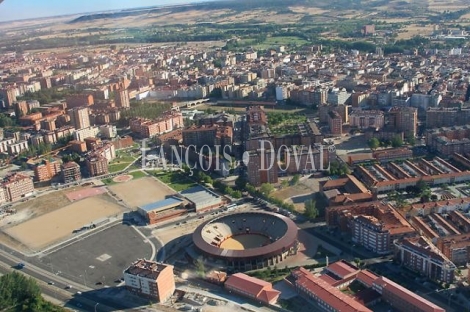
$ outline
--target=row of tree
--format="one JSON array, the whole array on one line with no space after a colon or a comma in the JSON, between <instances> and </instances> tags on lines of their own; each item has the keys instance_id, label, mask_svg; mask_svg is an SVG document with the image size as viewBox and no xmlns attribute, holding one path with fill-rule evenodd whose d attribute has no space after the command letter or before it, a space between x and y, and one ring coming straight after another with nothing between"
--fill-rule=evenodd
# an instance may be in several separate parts
<instances>
[{"instance_id":1,"label":"row of tree","mask_svg":"<svg viewBox=\"0 0 470 312\"><path fill-rule=\"evenodd\" d=\"M40 288L34 280L25 276L17 272L13 272L0 277L0 311L11 312L15 311L16 312L24 311L31 312L65 312L66 310L60 307L56 306L49 302L44 300L41 294Z\"/></svg>"}]
</instances>

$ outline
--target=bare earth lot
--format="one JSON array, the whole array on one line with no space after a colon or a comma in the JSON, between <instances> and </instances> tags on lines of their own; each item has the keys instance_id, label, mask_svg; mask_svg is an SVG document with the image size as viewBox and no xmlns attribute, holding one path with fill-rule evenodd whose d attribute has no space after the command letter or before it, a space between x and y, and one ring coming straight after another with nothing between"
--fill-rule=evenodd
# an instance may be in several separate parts
<instances>
[{"instance_id":1,"label":"bare earth lot","mask_svg":"<svg viewBox=\"0 0 470 312\"><path fill-rule=\"evenodd\" d=\"M112 203L107 195L103 195L98 197L88 198L74 203L67 206L62 209L51 212L5 230L7 234L33 250L38 250L58 241L63 239L72 234L73 230L78 229L99 219L110 216L119 214L121 210L117 204Z\"/></svg>"},{"instance_id":2,"label":"bare earth lot","mask_svg":"<svg viewBox=\"0 0 470 312\"><path fill-rule=\"evenodd\" d=\"M313 178L303 177L296 186L289 186L276 191L272 193L273 197L283 200L288 203L293 203L297 211L302 212L304 211L304 202L310 199L312 199L314 194L319 191L319 181L326 179L324 178L319 179Z\"/></svg>"},{"instance_id":3,"label":"bare earth lot","mask_svg":"<svg viewBox=\"0 0 470 312\"><path fill-rule=\"evenodd\" d=\"M128 182L117 184L109 187L109 189L125 202L129 206L133 208L160 200L165 199L165 196L175 194L172 190L162 183L150 177L146 177L140 179L132 180Z\"/></svg>"}]
</instances>

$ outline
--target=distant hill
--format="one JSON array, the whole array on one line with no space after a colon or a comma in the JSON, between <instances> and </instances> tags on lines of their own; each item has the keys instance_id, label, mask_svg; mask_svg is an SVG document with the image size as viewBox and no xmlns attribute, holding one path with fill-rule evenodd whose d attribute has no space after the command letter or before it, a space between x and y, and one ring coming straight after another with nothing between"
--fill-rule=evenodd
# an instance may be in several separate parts
<instances>
[{"instance_id":1,"label":"distant hill","mask_svg":"<svg viewBox=\"0 0 470 312\"><path fill-rule=\"evenodd\" d=\"M76 23L106 19L122 18L142 15L145 14L155 14L164 13L168 14L199 10L203 11L224 10L229 10L240 13L256 10L272 11L276 13L289 11L289 7L294 6L301 6L326 10L331 10L334 12L349 10L366 11L370 12L379 7L389 7L400 11L412 8L414 2L418 2L423 6L427 6L430 0L416 0L412 1L398 0L331 0L327 1L321 0L216 0L190 4L140 8L134 9L84 15L69 22Z\"/></svg>"}]
</instances>

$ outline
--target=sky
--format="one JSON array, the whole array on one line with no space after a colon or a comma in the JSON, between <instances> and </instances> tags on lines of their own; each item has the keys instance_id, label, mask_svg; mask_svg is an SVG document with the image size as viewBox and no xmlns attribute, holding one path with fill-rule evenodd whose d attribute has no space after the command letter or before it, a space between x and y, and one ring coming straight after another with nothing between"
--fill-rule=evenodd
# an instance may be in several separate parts
<instances>
[{"instance_id":1,"label":"sky","mask_svg":"<svg viewBox=\"0 0 470 312\"><path fill-rule=\"evenodd\" d=\"M199 2L202 0L3 0L3 2L0 0L0 22L7 21L43 17L80 13L139 7L159 5L168 5L195 2Z\"/></svg>"}]
</instances>

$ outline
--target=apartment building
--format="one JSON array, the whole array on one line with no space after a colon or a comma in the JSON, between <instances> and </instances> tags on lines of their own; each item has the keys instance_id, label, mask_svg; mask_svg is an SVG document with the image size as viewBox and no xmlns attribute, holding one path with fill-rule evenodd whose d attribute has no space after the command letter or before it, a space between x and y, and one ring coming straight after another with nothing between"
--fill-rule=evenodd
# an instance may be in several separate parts
<instances>
[{"instance_id":1,"label":"apartment building","mask_svg":"<svg viewBox=\"0 0 470 312\"><path fill-rule=\"evenodd\" d=\"M12 155L16 155L28 149L28 141L24 140L25 141L19 141L12 143L7 146L7 150L8 154Z\"/></svg>"},{"instance_id":2,"label":"apartment building","mask_svg":"<svg viewBox=\"0 0 470 312\"><path fill-rule=\"evenodd\" d=\"M130 120L129 125L132 132L137 133L144 138L148 138L168 132L172 131L179 128L183 127L184 124L183 119L181 112L172 111L164 114L158 119L152 120L141 118L135 118Z\"/></svg>"},{"instance_id":3,"label":"apartment building","mask_svg":"<svg viewBox=\"0 0 470 312\"><path fill-rule=\"evenodd\" d=\"M198 127L196 126L192 126L182 130L183 141L183 145L188 146L193 145L199 150L202 146L206 145L210 147L214 146L216 134L218 130L218 127L214 125L208 126L203 125Z\"/></svg>"},{"instance_id":4,"label":"apartment building","mask_svg":"<svg viewBox=\"0 0 470 312\"><path fill-rule=\"evenodd\" d=\"M413 271L419 272L428 278L435 281L449 283L453 283L454 279L454 274L456 267L449 258L446 257L430 240L423 236L405 238L402 240L398 240L394 242L395 248L395 258L400 261L401 264Z\"/></svg>"},{"instance_id":5,"label":"apartment building","mask_svg":"<svg viewBox=\"0 0 470 312\"><path fill-rule=\"evenodd\" d=\"M383 225L378 219L372 216L355 216L351 222L352 230L352 241L361 245L367 249L372 251L378 254L386 254L391 252L390 248L391 244L390 239L390 233Z\"/></svg>"},{"instance_id":6,"label":"apartment building","mask_svg":"<svg viewBox=\"0 0 470 312\"><path fill-rule=\"evenodd\" d=\"M82 107L74 107L73 109L69 109L66 113L70 116L70 120L73 127L78 130L81 129L90 127L90 121L89 112L90 114L88 107L80 106Z\"/></svg>"},{"instance_id":7,"label":"apartment building","mask_svg":"<svg viewBox=\"0 0 470 312\"><path fill-rule=\"evenodd\" d=\"M52 159L54 160L45 160L38 164L34 167L34 177L36 181L41 182L49 181L53 179L55 177L60 174L61 170L61 161L57 159Z\"/></svg>"},{"instance_id":8,"label":"apartment building","mask_svg":"<svg viewBox=\"0 0 470 312\"><path fill-rule=\"evenodd\" d=\"M79 141L85 141L85 139L90 138L94 138L98 135L99 131L99 128L95 126L89 126L89 127L78 129L73 133L74 140Z\"/></svg>"},{"instance_id":9,"label":"apartment building","mask_svg":"<svg viewBox=\"0 0 470 312\"><path fill-rule=\"evenodd\" d=\"M117 135L117 130L116 126L110 125L106 124L108 125L103 125L99 127L99 133L100 133L102 138L111 139L116 137Z\"/></svg>"},{"instance_id":10,"label":"apartment building","mask_svg":"<svg viewBox=\"0 0 470 312\"><path fill-rule=\"evenodd\" d=\"M390 117L389 123L398 131L402 131L405 133L405 137L410 136L415 137L417 133L418 109L411 107L400 107L396 106L391 109L388 113Z\"/></svg>"},{"instance_id":11,"label":"apartment building","mask_svg":"<svg viewBox=\"0 0 470 312\"><path fill-rule=\"evenodd\" d=\"M336 105L347 104L347 102L351 96L352 95L345 90L346 89L332 89L327 95L327 101L329 104Z\"/></svg>"},{"instance_id":12,"label":"apartment building","mask_svg":"<svg viewBox=\"0 0 470 312\"><path fill-rule=\"evenodd\" d=\"M1 184L2 188L5 193L5 197L6 201L15 201L34 192L34 188L33 179L30 177L21 173L14 173L6 176L3 180Z\"/></svg>"},{"instance_id":13,"label":"apartment building","mask_svg":"<svg viewBox=\"0 0 470 312\"><path fill-rule=\"evenodd\" d=\"M360 129L365 129L369 128L380 129L384 127L385 121L385 116L382 111L372 110L354 110L349 116L349 123L351 127L356 127Z\"/></svg>"},{"instance_id":14,"label":"apartment building","mask_svg":"<svg viewBox=\"0 0 470 312\"><path fill-rule=\"evenodd\" d=\"M463 155L470 153L470 127L466 126L455 126L457 127L445 128L431 129L427 130L425 134L426 140L426 145L432 150L440 154L445 156L449 156L457 153Z\"/></svg>"},{"instance_id":15,"label":"apartment building","mask_svg":"<svg viewBox=\"0 0 470 312\"><path fill-rule=\"evenodd\" d=\"M386 254L392 252L394 240L415 235L415 231L408 221L390 206L380 202L375 201L371 202L358 203L347 205L341 205L329 207L326 212L326 222L328 226L338 227L343 232L351 233L352 240L379 254Z\"/></svg>"},{"instance_id":16,"label":"apartment building","mask_svg":"<svg viewBox=\"0 0 470 312\"><path fill-rule=\"evenodd\" d=\"M91 177L103 175L109 173L108 164L108 160L103 156L94 154L90 154L86 159L86 166Z\"/></svg>"},{"instance_id":17,"label":"apartment building","mask_svg":"<svg viewBox=\"0 0 470 312\"><path fill-rule=\"evenodd\" d=\"M267 125L268 122L266 114L264 110L263 106L248 106L246 110L246 121L249 125L252 124L258 124Z\"/></svg>"},{"instance_id":18,"label":"apartment building","mask_svg":"<svg viewBox=\"0 0 470 312\"><path fill-rule=\"evenodd\" d=\"M259 149L260 150L253 150L248 153L248 159L245 159L246 163L247 169L248 182L252 185L257 187L264 183L278 183L278 165L276 161L276 155L274 150L267 149L263 150Z\"/></svg>"},{"instance_id":19,"label":"apartment building","mask_svg":"<svg viewBox=\"0 0 470 312\"><path fill-rule=\"evenodd\" d=\"M341 116L335 111L332 111L328 112L328 123L330 131L331 134L334 135L338 136L342 135L342 124L343 124Z\"/></svg>"},{"instance_id":20,"label":"apartment building","mask_svg":"<svg viewBox=\"0 0 470 312\"><path fill-rule=\"evenodd\" d=\"M76 162L72 161L62 164L61 173L63 183L67 184L68 183L72 183L81 180L81 174L80 167Z\"/></svg>"},{"instance_id":21,"label":"apartment building","mask_svg":"<svg viewBox=\"0 0 470 312\"><path fill-rule=\"evenodd\" d=\"M466 125L470 123L470 109L466 108L446 108L441 107L437 108L429 108L426 112L426 128L435 128L446 127L461 126Z\"/></svg>"},{"instance_id":22,"label":"apartment building","mask_svg":"<svg viewBox=\"0 0 470 312\"><path fill-rule=\"evenodd\" d=\"M436 247L457 266L464 265L470 261L470 233L465 233L467 234L453 235L442 237L437 238Z\"/></svg>"},{"instance_id":23,"label":"apartment building","mask_svg":"<svg viewBox=\"0 0 470 312\"><path fill-rule=\"evenodd\" d=\"M127 289L139 295L155 300L160 303L166 302L173 294L175 290L175 282L173 270L173 266L171 265L140 259L131 264L124 272L124 281Z\"/></svg>"},{"instance_id":24,"label":"apartment building","mask_svg":"<svg viewBox=\"0 0 470 312\"><path fill-rule=\"evenodd\" d=\"M116 91L115 92L115 102L117 107L122 108L130 108L130 101L129 92L126 90L118 90Z\"/></svg>"},{"instance_id":25,"label":"apartment building","mask_svg":"<svg viewBox=\"0 0 470 312\"><path fill-rule=\"evenodd\" d=\"M94 99L92 94L75 94L77 95L72 95L66 96L66 98L67 108L72 109L77 107L86 106L90 106L94 104Z\"/></svg>"},{"instance_id":26,"label":"apartment building","mask_svg":"<svg viewBox=\"0 0 470 312\"><path fill-rule=\"evenodd\" d=\"M13 107L13 102L14 104L17 100L16 96L16 92L15 88L11 88L7 87L8 88L4 88L0 89L0 98L2 98L4 103L4 108L9 108Z\"/></svg>"},{"instance_id":27,"label":"apartment building","mask_svg":"<svg viewBox=\"0 0 470 312\"><path fill-rule=\"evenodd\" d=\"M324 148L319 143L318 145L308 146L303 145L299 146L292 146L284 150L284 161L285 163L282 169L288 174L313 172L323 170L327 168L329 164L329 153L328 149Z\"/></svg>"}]
</instances>

